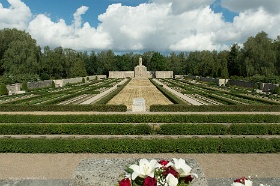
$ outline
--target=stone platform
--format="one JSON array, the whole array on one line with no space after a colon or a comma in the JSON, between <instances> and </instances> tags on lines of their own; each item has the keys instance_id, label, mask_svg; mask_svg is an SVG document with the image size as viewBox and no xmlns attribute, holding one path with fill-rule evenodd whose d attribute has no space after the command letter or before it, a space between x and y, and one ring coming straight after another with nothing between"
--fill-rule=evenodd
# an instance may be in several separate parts
<instances>
[{"instance_id":1,"label":"stone platform","mask_svg":"<svg viewBox=\"0 0 280 186\"><path fill-rule=\"evenodd\" d=\"M139 159L87 159L82 161L81 161L74 171L73 175L73 179L71 181L70 186L112 186L117 185L122 178L121 176L124 172L126 166L139 162ZM186 163L192 168L192 173L196 173L199 178L194 181L191 185L194 186L208 186L207 180L205 176L198 163L193 159L186 159ZM156 159L159 160L161 159Z\"/></svg>"}]
</instances>

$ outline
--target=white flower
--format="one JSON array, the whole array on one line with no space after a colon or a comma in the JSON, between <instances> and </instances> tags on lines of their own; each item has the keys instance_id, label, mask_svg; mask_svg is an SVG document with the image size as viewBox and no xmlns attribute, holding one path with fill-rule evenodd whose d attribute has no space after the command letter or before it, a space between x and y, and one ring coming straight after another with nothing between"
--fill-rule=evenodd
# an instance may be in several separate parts
<instances>
[{"instance_id":1,"label":"white flower","mask_svg":"<svg viewBox=\"0 0 280 186\"><path fill-rule=\"evenodd\" d=\"M166 178L166 180L167 186L177 186L178 182L178 179L171 174L168 174Z\"/></svg>"},{"instance_id":2,"label":"white flower","mask_svg":"<svg viewBox=\"0 0 280 186\"><path fill-rule=\"evenodd\" d=\"M174 169L179 173L180 177L185 177L192 174L190 172L192 168L186 164L185 160L181 159L181 158L179 159L173 158L174 164Z\"/></svg>"},{"instance_id":3,"label":"white flower","mask_svg":"<svg viewBox=\"0 0 280 186\"><path fill-rule=\"evenodd\" d=\"M252 186L252 181L250 180L245 180L245 184L239 183L240 182L235 182L232 184L230 185L233 186Z\"/></svg>"},{"instance_id":4,"label":"white flower","mask_svg":"<svg viewBox=\"0 0 280 186\"><path fill-rule=\"evenodd\" d=\"M235 182L230 185L232 186L244 186L244 184L237 182Z\"/></svg>"},{"instance_id":5,"label":"white flower","mask_svg":"<svg viewBox=\"0 0 280 186\"><path fill-rule=\"evenodd\" d=\"M154 170L159 167L162 166L155 160L151 160L150 162L146 159L140 159L139 164L139 165L134 164L129 167L131 169L135 172L132 173L132 180L136 180L134 179L138 177L145 178L149 176L153 178L154 176Z\"/></svg>"},{"instance_id":6,"label":"white flower","mask_svg":"<svg viewBox=\"0 0 280 186\"><path fill-rule=\"evenodd\" d=\"M253 182L250 180L245 180L245 186L252 186Z\"/></svg>"}]
</instances>

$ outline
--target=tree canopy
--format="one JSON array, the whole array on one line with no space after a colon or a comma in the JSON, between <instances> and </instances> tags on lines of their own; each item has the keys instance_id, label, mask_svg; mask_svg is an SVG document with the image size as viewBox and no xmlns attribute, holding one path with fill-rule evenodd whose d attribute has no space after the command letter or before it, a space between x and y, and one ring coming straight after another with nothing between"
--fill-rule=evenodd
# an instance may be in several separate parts
<instances>
[{"instance_id":1,"label":"tree canopy","mask_svg":"<svg viewBox=\"0 0 280 186\"><path fill-rule=\"evenodd\" d=\"M147 51L142 54L136 54L132 52L116 55L112 50L96 52L75 51L74 49L58 47L52 49L48 46L44 46L43 50L36 44L36 40L32 39L29 33L15 29L2 29L0 33L0 81L6 84L11 83L28 81L67 78L90 75L108 75L110 71L132 71L138 63L139 56L141 55L143 59L143 63L149 71L173 71L175 75L191 75L217 77L223 78L244 77L242 78L265 79L269 82L275 81L276 77L280 75L280 35L275 40L271 40L265 32L260 32L254 37L249 37L242 47L237 44L233 44L228 51L202 51L182 52L178 53L172 52L168 55L164 55L156 51Z\"/></svg>"}]
</instances>

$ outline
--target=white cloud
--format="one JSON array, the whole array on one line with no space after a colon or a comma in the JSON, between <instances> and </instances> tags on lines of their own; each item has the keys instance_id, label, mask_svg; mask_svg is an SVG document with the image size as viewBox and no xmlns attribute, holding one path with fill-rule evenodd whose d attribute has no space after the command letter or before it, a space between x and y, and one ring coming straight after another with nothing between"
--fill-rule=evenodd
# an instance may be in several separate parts
<instances>
[{"instance_id":1,"label":"white cloud","mask_svg":"<svg viewBox=\"0 0 280 186\"><path fill-rule=\"evenodd\" d=\"M261 31L265 31L271 38L276 38L280 33L279 22L280 24L280 14L278 15L272 15L266 11L262 8L261 8L256 11L249 10L241 13L236 17L234 18L233 27L236 32L239 32L240 37L240 41L242 41L246 40L249 36L253 36L257 34L257 33Z\"/></svg>"},{"instance_id":2,"label":"white cloud","mask_svg":"<svg viewBox=\"0 0 280 186\"><path fill-rule=\"evenodd\" d=\"M110 38L106 33L102 31L102 26L97 29L91 27L89 23L84 23L82 27L81 23L82 21L80 16L87 11L87 7L80 7L74 15L73 25L67 25L63 19L61 19L57 22L53 22L50 18L45 15L41 14L37 15L29 24L28 29L29 33L34 37L41 46L45 46L56 47L61 46L64 48L70 48L78 50L105 49L111 46L111 42Z\"/></svg>"},{"instance_id":3,"label":"white cloud","mask_svg":"<svg viewBox=\"0 0 280 186\"><path fill-rule=\"evenodd\" d=\"M226 8L232 11L237 12L243 12L247 10L257 10L260 8L262 8L268 12L272 13L273 14L279 14L280 6L280 1L278 0L221 0L221 5Z\"/></svg>"},{"instance_id":4,"label":"white cloud","mask_svg":"<svg viewBox=\"0 0 280 186\"><path fill-rule=\"evenodd\" d=\"M197 9L187 11L181 14L173 14L171 8L171 4L164 4L151 3L147 4L142 4L136 7L131 7L123 6L120 4L116 4L109 6L106 12L98 17L103 28L113 39L113 50L157 50L161 51L168 50L172 50L187 51L185 50L215 49L219 50L225 48L223 44L216 43L215 38L215 33L226 26L226 24L222 19L222 14L216 14L211 10L209 6L197 8Z\"/></svg>"},{"instance_id":5,"label":"white cloud","mask_svg":"<svg viewBox=\"0 0 280 186\"><path fill-rule=\"evenodd\" d=\"M23 30L26 29L27 26L29 21L30 21L32 14L28 6L20 0L8 0L8 2L10 5L10 7L8 8L4 8L2 4L0 2L0 29L7 28L15 28Z\"/></svg>"},{"instance_id":6,"label":"white cloud","mask_svg":"<svg viewBox=\"0 0 280 186\"><path fill-rule=\"evenodd\" d=\"M68 25L63 19L55 22L51 18L44 14L32 15L30 9L23 3L19 0L8 0L12 7L8 8L0 7L0 28L3 28L3 24L10 28L14 27L27 30L37 42L42 47L46 46L55 47L61 46L65 48L71 48L77 50L104 50L111 49L117 51L139 51L141 50L168 51L219 50L228 49L228 45L236 42L241 43L245 42L248 37L256 35L259 31L265 31L272 38L276 38L280 32L280 14L272 13L268 10L270 6L260 6L256 3L251 5L252 8L247 8L239 13L234 19L232 23L224 21L222 13L215 13L209 6L215 0L199 0L195 1L173 0L154 0L149 3L142 3L135 7L118 4L111 4L104 13L100 14L98 18L100 22L96 28L91 26L88 22L83 22L82 15L86 14L88 7L84 6L80 7L73 15L73 19L72 24ZM233 9L232 0L222 1L223 6ZM275 3L276 8L280 3ZM272 0L267 3L272 4ZM12 16L16 14L22 16Z\"/></svg>"},{"instance_id":7,"label":"white cloud","mask_svg":"<svg viewBox=\"0 0 280 186\"><path fill-rule=\"evenodd\" d=\"M73 16L74 16L74 24L75 28L81 27L82 21L81 15L85 14L88 9L89 8L85 6L81 6L83 7L78 8L76 12L75 12Z\"/></svg>"},{"instance_id":8,"label":"white cloud","mask_svg":"<svg viewBox=\"0 0 280 186\"><path fill-rule=\"evenodd\" d=\"M151 0L151 2L158 3L164 3L169 4L169 2L172 6L173 13L178 14L180 14L187 11L196 9L207 6L212 4L215 0L197 0L193 1L183 0Z\"/></svg>"}]
</instances>

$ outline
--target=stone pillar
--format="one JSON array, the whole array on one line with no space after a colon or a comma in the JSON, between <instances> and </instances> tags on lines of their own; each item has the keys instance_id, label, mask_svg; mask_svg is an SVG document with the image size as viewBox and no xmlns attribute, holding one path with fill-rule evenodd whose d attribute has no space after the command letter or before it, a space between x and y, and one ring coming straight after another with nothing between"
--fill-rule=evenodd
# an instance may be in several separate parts
<instances>
[{"instance_id":1,"label":"stone pillar","mask_svg":"<svg viewBox=\"0 0 280 186\"><path fill-rule=\"evenodd\" d=\"M139 66L142 66L142 57L139 57Z\"/></svg>"}]
</instances>

